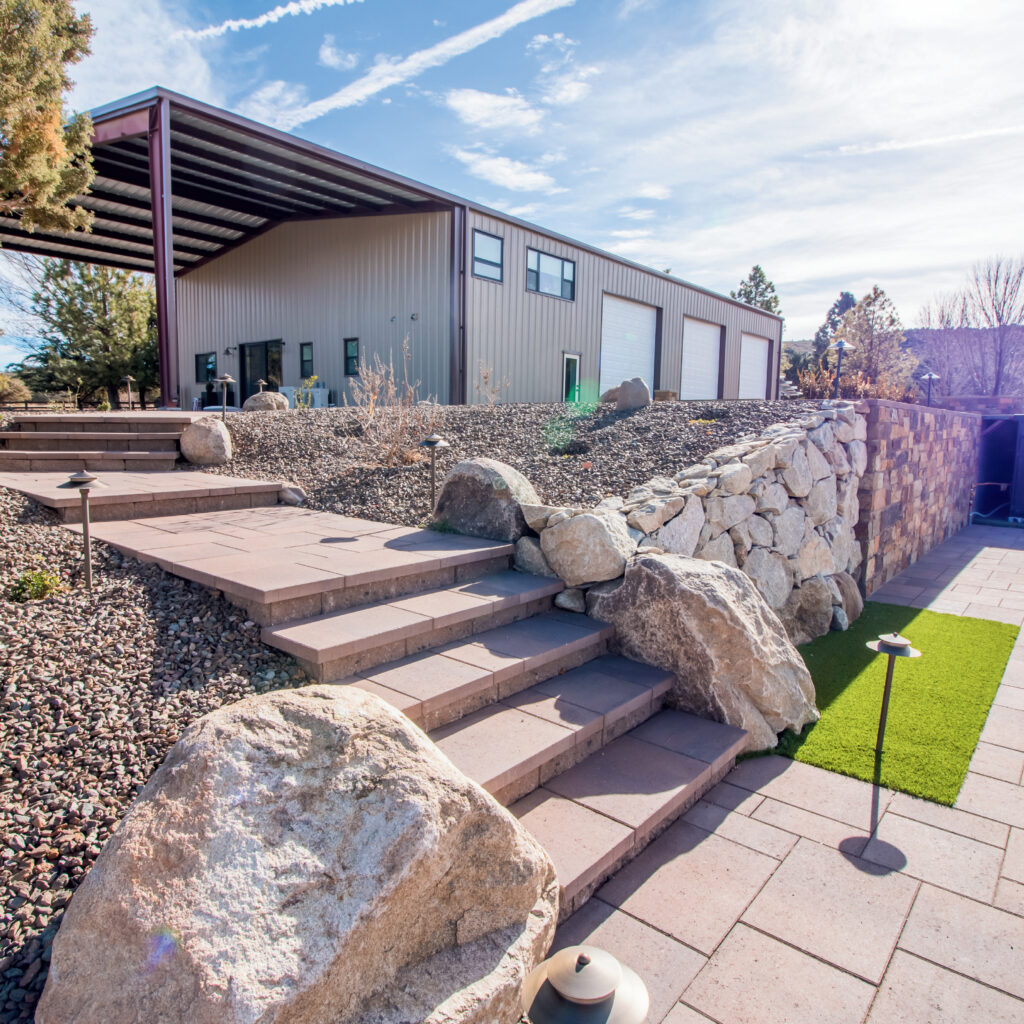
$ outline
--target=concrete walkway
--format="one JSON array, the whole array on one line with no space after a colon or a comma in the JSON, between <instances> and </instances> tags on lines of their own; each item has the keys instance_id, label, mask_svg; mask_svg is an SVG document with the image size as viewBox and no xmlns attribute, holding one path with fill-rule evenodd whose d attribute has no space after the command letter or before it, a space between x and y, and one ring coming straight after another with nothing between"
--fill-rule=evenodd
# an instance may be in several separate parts
<instances>
[{"instance_id":1,"label":"concrete walkway","mask_svg":"<svg viewBox=\"0 0 1024 1024\"><path fill-rule=\"evenodd\" d=\"M746 761L610 881L558 931L555 948L587 940L608 949L643 976L652 994L651 1024L861 1024L1024 1024L1024 642L1017 642L955 809L943 807L776 756ZM872 595L879 600L1019 623L1024 619L1024 531L971 526ZM879 826L869 835L873 798L878 800Z\"/></svg>"}]
</instances>

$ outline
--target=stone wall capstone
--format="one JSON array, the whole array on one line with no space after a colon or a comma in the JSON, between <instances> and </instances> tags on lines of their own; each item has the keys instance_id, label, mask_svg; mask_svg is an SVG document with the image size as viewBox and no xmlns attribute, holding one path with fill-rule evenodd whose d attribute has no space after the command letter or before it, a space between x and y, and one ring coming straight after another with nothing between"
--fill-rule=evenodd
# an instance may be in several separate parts
<instances>
[{"instance_id":1,"label":"stone wall capstone","mask_svg":"<svg viewBox=\"0 0 1024 1024\"><path fill-rule=\"evenodd\" d=\"M860 519L855 532L864 556L862 587L866 596L969 523L972 493L977 474L981 418L979 414L870 399L856 406L867 425L865 469L859 484Z\"/></svg>"}]
</instances>

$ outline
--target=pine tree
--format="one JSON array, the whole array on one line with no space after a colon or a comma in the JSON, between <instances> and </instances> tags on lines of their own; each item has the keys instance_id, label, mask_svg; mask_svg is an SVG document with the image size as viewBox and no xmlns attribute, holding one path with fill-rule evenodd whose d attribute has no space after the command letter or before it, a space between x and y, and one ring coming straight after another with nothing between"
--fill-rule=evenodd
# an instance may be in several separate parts
<instances>
[{"instance_id":1,"label":"pine tree","mask_svg":"<svg viewBox=\"0 0 1024 1024\"><path fill-rule=\"evenodd\" d=\"M856 306L857 300L851 292L842 291L832 305L826 315L824 323L818 328L813 340L814 362L820 362L821 358L834 340L845 313Z\"/></svg>"},{"instance_id":2,"label":"pine tree","mask_svg":"<svg viewBox=\"0 0 1024 1024\"><path fill-rule=\"evenodd\" d=\"M32 352L16 370L33 390L46 391L69 389L85 397L103 393L113 408L119 407L119 393L122 379L129 374L135 378L140 397L157 385L156 329L155 298L151 280L131 272L61 260L33 261L37 273L28 311L40 326L39 337L29 342Z\"/></svg>"},{"instance_id":3,"label":"pine tree","mask_svg":"<svg viewBox=\"0 0 1024 1024\"><path fill-rule=\"evenodd\" d=\"M72 84L66 69L87 54L92 28L88 15L77 16L69 0L0 0L0 216L18 216L22 227L30 231L35 228L64 230L87 229L92 220L89 211L66 204L87 189L94 175L90 154L91 120L87 115L66 119L62 99Z\"/></svg>"},{"instance_id":4,"label":"pine tree","mask_svg":"<svg viewBox=\"0 0 1024 1024\"><path fill-rule=\"evenodd\" d=\"M853 347L844 354L843 371L860 371L873 384L906 386L917 363L916 357L905 348L905 338L899 316L893 303L882 289L876 285L856 305L845 313L834 335L835 341L844 340ZM827 351L825 360L830 367L834 367L837 361L835 351Z\"/></svg>"},{"instance_id":5,"label":"pine tree","mask_svg":"<svg viewBox=\"0 0 1024 1024\"><path fill-rule=\"evenodd\" d=\"M778 296L774 285L766 276L760 265L755 265L745 281L741 282L738 290L729 292L732 298L780 316L782 315Z\"/></svg>"}]
</instances>

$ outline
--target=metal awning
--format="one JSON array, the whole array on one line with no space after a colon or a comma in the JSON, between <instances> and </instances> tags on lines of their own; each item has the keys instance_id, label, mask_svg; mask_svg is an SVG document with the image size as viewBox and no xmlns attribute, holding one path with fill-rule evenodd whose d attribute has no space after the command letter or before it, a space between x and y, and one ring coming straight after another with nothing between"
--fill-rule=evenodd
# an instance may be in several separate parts
<instances>
[{"instance_id":1,"label":"metal awning","mask_svg":"<svg viewBox=\"0 0 1024 1024\"><path fill-rule=\"evenodd\" d=\"M158 87L94 110L93 158L97 174L88 194L73 201L94 212L91 232L23 231L16 217L0 217L0 247L148 272L158 272L154 260L153 197L155 175L151 173L154 130L160 131L151 115L165 104L169 130L166 141L170 178L173 267L175 275L190 270L278 224L294 220L409 213L452 208L454 197L257 123Z\"/></svg>"}]
</instances>

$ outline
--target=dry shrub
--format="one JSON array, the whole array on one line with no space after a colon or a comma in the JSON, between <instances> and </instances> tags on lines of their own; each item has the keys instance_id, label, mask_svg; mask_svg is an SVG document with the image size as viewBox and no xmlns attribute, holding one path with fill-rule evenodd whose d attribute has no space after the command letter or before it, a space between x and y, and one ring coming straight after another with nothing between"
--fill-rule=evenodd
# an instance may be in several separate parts
<instances>
[{"instance_id":1,"label":"dry shrub","mask_svg":"<svg viewBox=\"0 0 1024 1024\"><path fill-rule=\"evenodd\" d=\"M408 465L423 459L418 443L436 430L440 420L440 408L431 401L419 402L416 393L420 381L409 382L408 366L411 356L407 337L402 344L403 366L402 380L398 379L392 357L385 363L376 353L372 365L361 367L358 375L351 379L351 402L346 398L346 405L351 404L365 440L378 452L380 460L385 466Z\"/></svg>"},{"instance_id":2,"label":"dry shrub","mask_svg":"<svg viewBox=\"0 0 1024 1024\"><path fill-rule=\"evenodd\" d=\"M24 403L31 400L32 395L29 389L20 378L6 373L0 373L0 405Z\"/></svg>"},{"instance_id":3,"label":"dry shrub","mask_svg":"<svg viewBox=\"0 0 1024 1024\"><path fill-rule=\"evenodd\" d=\"M903 402L916 402L916 393L904 382L891 379L884 375L875 380L870 379L862 371L844 371L840 383L840 397L853 400L871 398ZM797 371L798 385L805 398L812 399L832 399L835 393L835 371L825 366L819 366Z\"/></svg>"},{"instance_id":4,"label":"dry shrub","mask_svg":"<svg viewBox=\"0 0 1024 1024\"><path fill-rule=\"evenodd\" d=\"M495 375L493 368L484 364L482 360L478 362L478 377L475 387L476 392L484 398L489 406L493 408L500 400L502 393L510 387L511 383L510 377L506 375L500 378Z\"/></svg>"}]
</instances>

